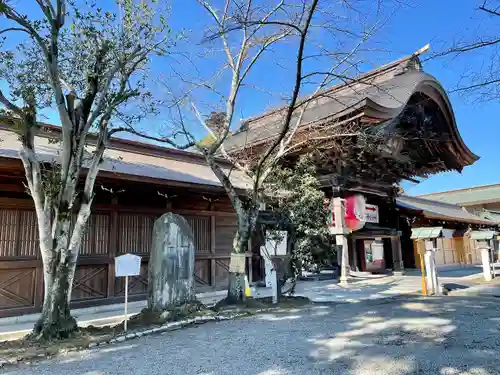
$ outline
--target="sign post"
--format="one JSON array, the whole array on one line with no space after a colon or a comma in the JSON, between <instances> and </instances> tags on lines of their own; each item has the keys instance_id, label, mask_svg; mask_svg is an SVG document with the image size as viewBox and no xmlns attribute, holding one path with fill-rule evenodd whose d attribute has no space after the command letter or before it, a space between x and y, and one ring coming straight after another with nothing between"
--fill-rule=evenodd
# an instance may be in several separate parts
<instances>
[{"instance_id":1,"label":"sign post","mask_svg":"<svg viewBox=\"0 0 500 375\"><path fill-rule=\"evenodd\" d=\"M125 276L125 294L124 313L124 329L125 333L127 331L128 313L128 276L129 275Z\"/></svg>"},{"instance_id":2,"label":"sign post","mask_svg":"<svg viewBox=\"0 0 500 375\"><path fill-rule=\"evenodd\" d=\"M130 254L125 254L115 258L115 273L116 277L125 277L125 294L124 317L124 331L127 332L128 312L128 276L138 276L140 273L141 257L136 255Z\"/></svg>"}]
</instances>

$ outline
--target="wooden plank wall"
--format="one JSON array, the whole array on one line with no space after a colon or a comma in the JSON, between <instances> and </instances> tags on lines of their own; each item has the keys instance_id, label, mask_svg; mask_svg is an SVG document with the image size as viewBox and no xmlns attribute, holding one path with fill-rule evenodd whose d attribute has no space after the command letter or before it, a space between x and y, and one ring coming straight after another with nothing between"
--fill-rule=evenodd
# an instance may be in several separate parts
<instances>
[{"instance_id":1,"label":"wooden plank wall","mask_svg":"<svg viewBox=\"0 0 500 375\"><path fill-rule=\"evenodd\" d=\"M152 209L136 209L107 205L101 207L97 206L92 214L86 231L84 235L73 286L72 297L73 307L77 307L120 302L124 295L124 280L115 278L114 271L114 256L130 252L143 256L141 275L130 280L129 285L129 294L132 300L146 298L148 264L154 220L168 210ZM23 209L0 197L0 317L40 311L43 299L43 284L42 265L38 247L38 233L35 212L29 208L30 202ZM234 214L230 212L175 209L176 213L182 214L190 224L194 234L196 254L195 276L197 289L201 291L227 287L230 252L236 227Z\"/></svg>"},{"instance_id":2,"label":"wooden plank wall","mask_svg":"<svg viewBox=\"0 0 500 375\"><path fill-rule=\"evenodd\" d=\"M477 248L475 241L466 236L467 237L445 238L438 238L437 240L438 250L435 255L436 265L440 266L445 265L449 265L472 264L481 262L480 252ZM414 252L416 261L416 267L420 268L418 253L424 246L424 241L414 241Z\"/></svg>"}]
</instances>

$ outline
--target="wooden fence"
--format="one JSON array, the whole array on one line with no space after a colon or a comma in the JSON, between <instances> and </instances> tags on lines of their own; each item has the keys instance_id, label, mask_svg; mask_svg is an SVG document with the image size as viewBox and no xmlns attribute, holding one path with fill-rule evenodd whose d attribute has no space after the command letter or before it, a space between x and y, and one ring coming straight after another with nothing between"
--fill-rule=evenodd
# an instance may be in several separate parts
<instances>
[{"instance_id":1,"label":"wooden fence","mask_svg":"<svg viewBox=\"0 0 500 375\"><path fill-rule=\"evenodd\" d=\"M481 263L481 258L480 251L477 247L476 241L467 236L463 237L447 238L438 238L437 241L438 250L435 255L436 266L453 265L463 265ZM420 269L419 252L424 251L424 241L420 240L413 240L414 248L414 253L416 261L416 267Z\"/></svg>"},{"instance_id":2,"label":"wooden fence","mask_svg":"<svg viewBox=\"0 0 500 375\"><path fill-rule=\"evenodd\" d=\"M147 290L147 267L152 239L152 232L154 221L161 213L139 213L132 210L124 211L117 210L111 211L96 211L89 220L80 252L72 293L72 307L79 307L120 302L124 296L124 281L114 276L114 257L129 252L142 256L141 275L129 280L129 295L132 300L145 299ZM38 248L38 232L35 212L30 209L0 208L0 317L41 311L43 297L43 279L41 258ZM190 224L194 234L196 253L195 276L197 289L201 290L226 287L230 252L236 228L234 214L221 212L195 211L188 212L184 210L183 215Z\"/></svg>"}]
</instances>

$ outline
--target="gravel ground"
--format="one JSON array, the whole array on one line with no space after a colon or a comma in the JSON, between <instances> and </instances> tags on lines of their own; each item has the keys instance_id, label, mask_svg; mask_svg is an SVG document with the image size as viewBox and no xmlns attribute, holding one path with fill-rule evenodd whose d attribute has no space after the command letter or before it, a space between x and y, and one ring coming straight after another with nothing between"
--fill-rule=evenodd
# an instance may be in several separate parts
<instances>
[{"instance_id":1,"label":"gravel ground","mask_svg":"<svg viewBox=\"0 0 500 375\"><path fill-rule=\"evenodd\" d=\"M456 374L500 374L500 306L495 299L451 297L423 299L416 297L408 297L340 305L316 306L280 314L267 314L245 319L209 324L155 336L144 337L121 344L75 353L70 353L57 359L7 370L6 374L50 374L95 375L108 374L147 375L155 374L188 375L192 374L219 375L364 374L368 375L431 374L447 375Z\"/></svg>"}]
</instances>

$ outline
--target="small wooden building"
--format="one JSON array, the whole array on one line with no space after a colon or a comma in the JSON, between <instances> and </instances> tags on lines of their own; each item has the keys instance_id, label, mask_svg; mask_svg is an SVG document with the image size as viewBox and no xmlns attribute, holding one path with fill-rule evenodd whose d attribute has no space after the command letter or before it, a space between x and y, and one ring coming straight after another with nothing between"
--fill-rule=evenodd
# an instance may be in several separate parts
<instances>
[{"instance_id":1,"label":"small wooden building","mask_svg":"<svg viewBox=\"0 0 500 375\"><path fill-rule=\"evenodd\" d=\"M198 291L226 288L230 253L236 226L234 211L226 194L201 155L131 141L114 139L107 151L95 189L96 193L91 215L80 253L72 293L73 307L79 307L120 302L124 296L124 281L114 277L114 256L129 252L142 256L142 275L132 279L129 285L131 299L143 299L147 290L147 264L151 243L152 227L156 218L169 211L183 215L189 222L194 232L196 251L196 286ZM26 193L24 171L18 156L20 145L17 134L11 131L10 118L0 118L0 317L41 311L43 292L42 264L38 246L38 235L36 217L31 197ZM42 161L47 162L57 159L58 145L50 141L60 130L56 127L46 126L36 139L36 148ZM245 179L234 170L230 176L239 189L246 189ZM221 161L223 166L230 168L228 164Z\"/></svg>"},{"instance_id":2,"label":"small wooden building","mask_svg":"<svg viewBox=\"0 0 500 375\"><path fill-rule=\"evenodd\" d=\"M469 212L482 217L486 219L496 221L500 223L500 184L491 184L493 185L474 186L467 188L445 191L423 195L420 197L427 199L459 205L464 208Z\"/></svg>"},{"instance_id":3,"label":"small wooden building","mask_svg":"<svg viewBox=\"0 0 500 375\"><path fill-rule=\"evenodd\" d=\"M451 267L481 263L481 256L480 251L475 240L471 239L470 231L480 229L495 229L499 226L497 222L472 214L459 205L427 199L420 197L401 196L397 198L397 207L401 232L401 240L404 265L410 268L420 268L419 254L423 253L424 242L411 240L411 229L425 227L441 227L453 230L453 236L449 238L437 238L437 244L438 250L435 254L436 267Z\"/></svg>"}]
</instances>

